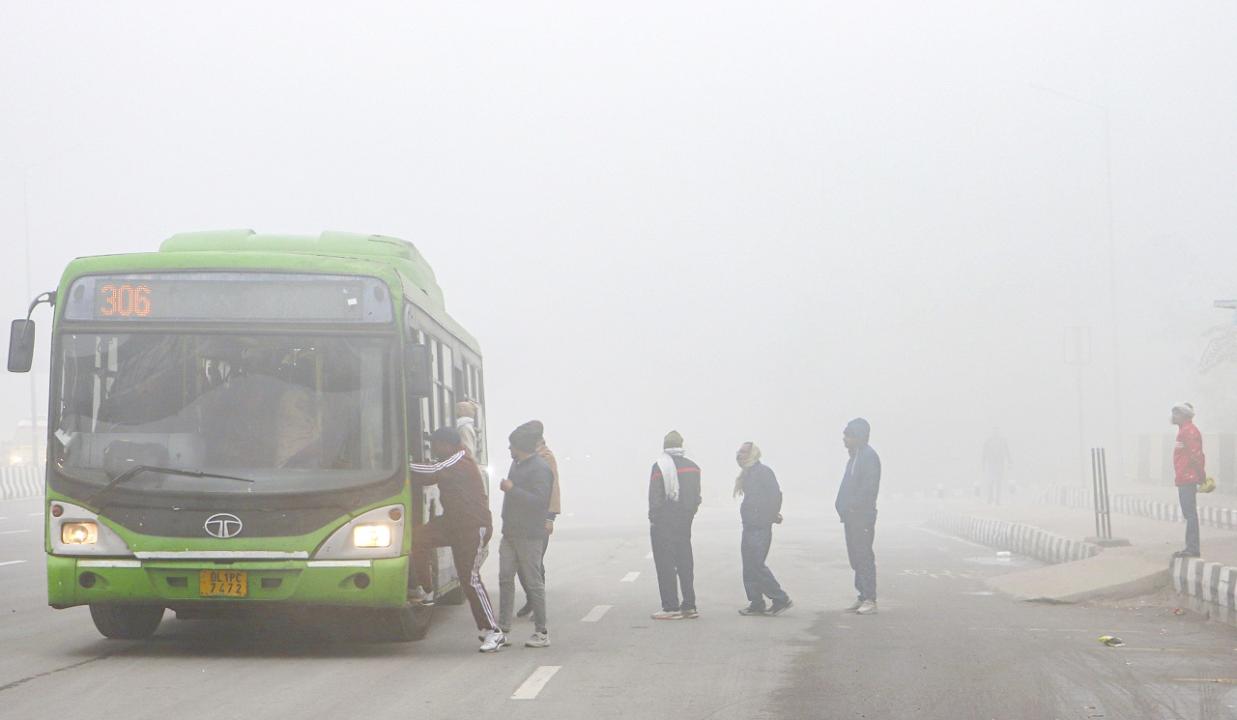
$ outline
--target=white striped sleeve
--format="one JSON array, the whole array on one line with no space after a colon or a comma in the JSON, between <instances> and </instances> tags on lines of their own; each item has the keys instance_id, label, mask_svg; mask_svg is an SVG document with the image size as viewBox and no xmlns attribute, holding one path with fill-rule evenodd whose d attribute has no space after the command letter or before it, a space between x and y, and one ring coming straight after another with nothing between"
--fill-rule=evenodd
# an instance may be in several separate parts
<instances>
[{"instance_id":1,"label":"white striped sleeve","mask_svg":"<svg viewBox=\"0 0 1237 720\"><path fill-rule=\"evenodd\" d=\"M415 473L422 474L433 474L442 470L453 466L461 460L465 455L465 451L461 450L445 460L435 464L426 464L410 463L410 470Z\"/></svg>"}]
</instances>

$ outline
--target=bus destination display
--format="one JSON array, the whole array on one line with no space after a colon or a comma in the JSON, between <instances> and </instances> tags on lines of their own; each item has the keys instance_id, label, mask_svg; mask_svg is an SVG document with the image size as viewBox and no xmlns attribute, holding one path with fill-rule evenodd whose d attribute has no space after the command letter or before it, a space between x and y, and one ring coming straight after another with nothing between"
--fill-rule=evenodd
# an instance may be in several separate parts
<instances>
[{"instance_id":1,"label":"bus destination display","mask_svg":"<svg viewBox=\"0 0 1237 720\"><path fill-rule=\"evenodd\" d=\"M392 320L391 301L384 284L375 278L346 276L259 273L173 273L121 276L95 276L80 278L71 286L65 318L71 320L118 321L265 321L386 323Z\"/></svg>"}]
</instances>

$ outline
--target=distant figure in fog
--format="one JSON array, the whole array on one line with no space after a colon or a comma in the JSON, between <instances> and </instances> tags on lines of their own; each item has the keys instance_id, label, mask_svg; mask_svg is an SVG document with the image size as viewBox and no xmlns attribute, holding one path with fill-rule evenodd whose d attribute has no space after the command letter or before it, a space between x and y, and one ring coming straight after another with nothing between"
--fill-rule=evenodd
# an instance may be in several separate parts
<instances>
[{"instance_id":1,"label":"distant figure in fog","mask_svg":"<svg viewBox=\"0 0 1237 720\"><path fill-rule=\"evenodd\" d=\"M532 420L520 426L517 430L534 435L537 439L536 453L549 467L553 476L553 482L548 509L546 514L545 523L546 533L542 550L542 580L545 584L544 561L550 537L554 530L554 524L557 517L561 512L561 505L559 483L559 471L555 455L548 446L544 438L544 424L538 420ZM531 602L527 602L516 613L517 617L524 618L529 616L532 612ZM528 596L527 588L521 579L521 584Z\"/></svg>"},{"instance_id":2,"label":"distant figure in fog","mask_svg":"<svg viewBox=\"0 0 1237 720\"><path fill-rule=\"evenodd\" d=\"M850 455L835 503L835 507L843 524L850 564L855 573L855 587L858 592L857 601L845 610L863 615L877 613L876 570L873 545L877 512L877 499L881 477L881 464L879 456L869 443L871 427L866 419L858 418L848 423L843 434L843 441Z\"/></svg>"},{"instance_id":3,"label":"distant figure in fog","mask_svg":"<svg viewBox=\"0 0 1237 720\"><path fill-rule=\"evenodd\" d=\"M506 642L480 576L481 567L488 554L487 547L492 534L492 520L481 471L464 448L458 431L451 428L440 428L431 434L431 452L440 462L433 464L411 464L411 481L414 486L438 485L443 514L416 528L413 534L411 553L414 567L414 580L421 590L411 594L416 598L427 600L433 587L433 550L440 547L450 547L461 588L471 608L477 628L484 632L482 649L499 647Z\"/></svg>"},{"instance_id":4,"label":"distant figure in fog","mask_svg":"<svg viewBox=\"0 0 1237 720\"><path fill-rule=\"evenodd\" d=\"M1007 442L998 429L994 429L990 437L984 442L981 463L987 501L999 505L1001 501L1001 496L1005 481L1006 472L1013 463Z\"/></svg>"},{"instance_id":5,"label":"distant figure in fog","mask_svg":"<svg viewBox=\"0 0 1237 720\"><path fill-rule=\"evenodd\" d=\"M761 452L753 442L742 444L735 457L742 470L736 480L733 495L743 497L740 509L742 524L741 550L744 587L750 604L738 611L744 616L778 615L794 605L766 564L772 541L772 526L781 522L782 493L774 472L761 462ZM772 601L772 606L766 606L766 596Z\"/></svg>"},{"instance_id":6,"label":"distant figure in fog","mask_svg":"<svg viewBox=\"0 0 1237 720\"><path fill-rule=\"evenodd\" d=\"M1171 422L1179 427L1173 457L1174 473L1182 515L1186 522L1186 548L1174 553L1174 557L1196 558L1201 556L1199 520L1197 508L1198 485L1205 480L1205 459L1201 434L1194 422L1195 410L1191 403L1182 403L1172 408Z\"/></svg>"},{"instance_id":7,"label":"distant figure in fog","mask_svg":"<svg viewBox=\"0 0 1237 720\"><path fill-rule=\"evenodd\" d=\"M475 461L478 461L478 437L476 428L479 406L471 400L465 400L456 403L456 428L460 435L462 443L469 457Z\"/></svg>"},{"instance_id":8,"label":"distant figure in fog","mask_svg":"<svg viewBox=\"0 0 1237 720\"><path fill-rule=\"evenodd\" d=\"M525 428L519 428L510 435L509 440L513 463L507 478L501 481L500 488L505 494L502 511L503 525L499 556L500 607L499 624L505 633L510 631L514 606L515 582L516 575L525 589L535 623L535 632L524 646L540 648L549 647L550 641L547 626L543 558L546 533L546 519L554 477L549 466L537 454L538 436ZM483 646L483 651L496 651L501 645L491 649Z\"/></svg>"},{"instance_id":9,"label":"distant figure in fog","mask_svg":"<svg viewBox=\"0 0 1237 720\"><path fill-rule=\"evenodd\" d=\"M694 584L694 565L691 537L693 519L701 502L701 482L699 466L684 455L682 435L672 430L663 439L663 454L652 467L648 494L651 543L661 596L661 610L651 615L653 620L693 619L698 617ZM678 599L681 586L682 602Z\"/></svg>"}]
</instances>

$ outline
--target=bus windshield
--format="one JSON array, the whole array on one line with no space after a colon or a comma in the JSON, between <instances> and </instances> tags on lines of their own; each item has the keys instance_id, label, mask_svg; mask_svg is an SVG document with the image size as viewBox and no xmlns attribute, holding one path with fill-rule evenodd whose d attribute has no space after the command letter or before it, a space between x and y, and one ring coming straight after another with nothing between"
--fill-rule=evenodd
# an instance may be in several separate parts
<instances>
[{"instance_id":1,"label":"bus windshield","mask_svg":"<svg viewBox=\"0 0 1237 720\"><path fill-rule=\"evenodd\" d=\"M135 465L202 471L253 479L250 485L209 477L189 478L149 472L124 483L127 491L283 493L333 489L380 480L393 474L392 405L389 389L390 339L299 335L178 334L145 332L64 334L61 338L61 367L58 379L54 457L60 471L76 480L103 485Z\"/></svg>"}]
</instances>

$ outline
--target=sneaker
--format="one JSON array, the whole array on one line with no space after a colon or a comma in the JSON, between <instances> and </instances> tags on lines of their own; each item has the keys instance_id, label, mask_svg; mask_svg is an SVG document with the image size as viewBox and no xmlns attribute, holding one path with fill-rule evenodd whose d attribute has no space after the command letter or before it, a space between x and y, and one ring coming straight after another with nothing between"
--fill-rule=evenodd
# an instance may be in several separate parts
<instances>
[{"instance_id":1,"label":"sneaker","mask_svg":"<svg viewBox=\"0 0 1237 720\"><path fill-rule=\"evenodd\" d=\"M419 586L410 590L408 597L410 603L425 606L431 606L435 603L432 593L428 593Z\"/></svg>"},{"instance_id":2,"label":"sneaker","mask_svg":"<svg viewBox=\"0 0 1237 720\"><path fill-rule=\"evenodd\" d=\"M699 613L697 609L693 608L685 609L680 611L680 614L683 619L696 619L699 617Z\"/></svg>"},{"instance_id":3,"label":"sneaker","mask_svg":"<svg viewBox=\"0 0 1237 720\"><path fill-rule=\"evenodd\" d=\"M531 604L526 602L522 607L517 610L516 615L517 618L525 618L530 617L533 611Z\"/></svg>"},{"instance_id":4,"label":"sneaker","mask_svg":"<svg viewBox=\"0 0 1237 720\"><path fill-rule=\"evenodd\" d=\"M499 631L492 631L486 635L478 651L484 653L494 653L509 645L507 640L505 634Z\"/></svg>"},{"instance_id":5,"label":"sneaker","mask_svg":"<svg viewBox=\"0 0 1237 720\"><path fill-rule=\"evenodd\" d=\"M867 615L876 614L878 610L876 601L865 600L855 611L857 615Z\"/></svg>"},{"instance_id":6,"label":"sneaker","mask_svg":"<svg viewBox=\"0 0 1237 720\"><path fill-rule=\"evenodd\" d=\"M844 612L851 613L855 612L862 606L864 601L862 599L858 599L852 604L844 609Z\"/></svg>"},{"instance_id":7,"label":"sneaker","mask_svg":"<svg viewBox=\"0 0 1237 720\"><path fill-rule=\"evenodd\" d=\"M498 631L503 637L503 646L506 647L511 645L509 637L509 631ZM485 642L486 640L493 631L478 633L478 641Z\"/></svg>"},{"instance_id":8,"label":"sneaker","mask_svg":"<svg viewBox=\"0 0 1237 720\"><path fill-rule=\"evenodd\" d=\"M674 610L661 610L654 613L649 617L654 620L675 620L682 619L683 615L680 611Z\"/></svg>"},{"instance_id":9,"label":"sneaker","mask_svg":"<svg viewBox=\"0 0 1237 720\"><path fill-rule=\"evenodd\" d=\"M750 605L743 608L738 611L740 615L747 616L763 616L767 614L766 608L763 606Z\"/></svg>"},{"instance_id":10,"label":"sneaker","mask_svg":"<svg viewBox=\"0 0 1237 720\"><path fill-rule=\"evenodd\" d=\"M529 640L525 641L525 647L532 648L548 648L551 644L549 637L548 631L542 630L534 633Z\"/></svg>"},{"instance_id":11,"label":"sneaker","mask_svg":"<svg viewBox=\"0 0 1237 720\"><path fill-rule=\"evenodd\" d=\"M769 610L770 615L776 616L793 607L793 602L789 597L782 601L774 601Z\"/></svg>"}]
</instances>

